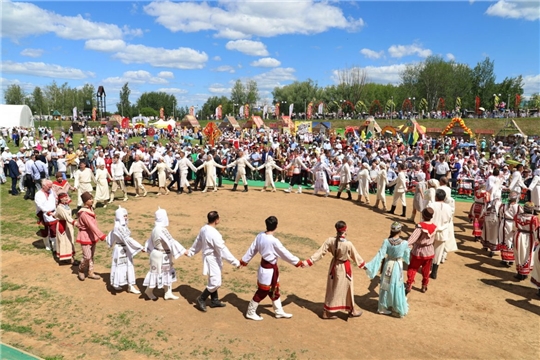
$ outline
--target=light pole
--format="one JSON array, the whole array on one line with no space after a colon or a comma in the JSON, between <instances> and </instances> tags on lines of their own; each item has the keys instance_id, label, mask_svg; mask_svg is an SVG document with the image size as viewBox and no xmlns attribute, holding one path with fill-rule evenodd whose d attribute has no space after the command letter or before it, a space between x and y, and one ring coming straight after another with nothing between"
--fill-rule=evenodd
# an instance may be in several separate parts
<instances>
[{"instance_id":1,"label":"light pole","mask_svg":"<svg viewBox=\"0 0 540 360\"><path fill-rule=\"evenodd\" d=\"M304 119L307 120L307 99L304 99L304 106L305 104L304 110L305 108L304 113Z\"/></svg>"},{"instance_id":2,"label":"light pole","mask_svg":"<svg viewBox=\"0 0 540 360\"><path fill-rule=\"evenodd\" d=\"M393 126L393 104L394 106L393 99L395 97L391 96L391 101L390 114L391 126Z\"/></svg>"}]
</instances>

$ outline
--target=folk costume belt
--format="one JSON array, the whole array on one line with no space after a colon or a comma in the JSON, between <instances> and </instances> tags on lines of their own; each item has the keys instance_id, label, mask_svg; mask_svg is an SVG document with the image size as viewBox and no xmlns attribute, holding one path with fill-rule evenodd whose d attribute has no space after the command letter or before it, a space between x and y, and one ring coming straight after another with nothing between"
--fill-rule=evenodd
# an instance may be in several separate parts
<instances>
[{"instance_id":1,"label":"folk costume belt","mask_svg":"<svg viewBox=\"0 0 540 360\"><path fill-rule=\"evenodd\" d=\"M278 283L279 275L279 270L277 264L277 260L275 265L267 261L263 258L261 258L261 267L267 269L274 269L273 273L270 286L271 288L275 288Z\"/></svg>"}]
</instances>

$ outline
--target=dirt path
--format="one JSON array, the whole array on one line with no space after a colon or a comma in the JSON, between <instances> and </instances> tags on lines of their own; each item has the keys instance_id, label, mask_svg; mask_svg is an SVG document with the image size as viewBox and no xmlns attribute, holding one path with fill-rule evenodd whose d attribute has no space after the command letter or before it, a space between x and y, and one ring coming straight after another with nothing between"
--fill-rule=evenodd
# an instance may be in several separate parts
<instances>
[{"instance_id":1,"label":"dirt path","mask_svg":"<svg viewBox=\"0 0 540 360\"><path fill-rule=\"evenodd\" d=\"M236 270L226 263L220 296L228 303L227 307L202 313L193 308L193 302L205 285L200 255L193 259L182 257L176 261L179 279L173 291L181 298L176 301L147 301L142 297L124 292L116 293L108 287L110 253L104 242L98 245L96 270L104 280L79 282L71 267L58 265L41 250L35 250L31 233L18 237L19 245L14 250L2 252L2 341L20 347L40 356L93 359L162 358L258 359L432 358L509 358L532 359L538 356L540 302L530 281L514 282L512 269L501 267L498 258L489 258L472 239L470 225L464 221L470 204L457 203L456 234L460 250L450 255L439 271L439 278L431 281L427 294L419 293L420 275L409 297L410 312L403 320L376 314L379 283L369 281L363 270L354 270L355 302L365 312L362 317L348 321L344 315L336 321L320 320L329 259L323 259L310 269L297 269L281 261L281 287L283 304L294 317L289 320L274 318L270 300L266 299L260 308L265 321L257 322L245 320L243 315L256 287L257 258L247 268ZM302 258L310 256L327 237L334 235L333 226L338 219L349 224L349 237L367 262L376 253L392 222L397 219L347 201L304 194L264 193L252 189L247 193L234 193L227 190L204 194L156 196L116 203L127 208L130 214L130 227L136 240L143 244L153 225L153 214L159 205L169 212L171 234L185 246L190 247L209 210L218 210L222 219L219 228L233 254L241 258L269 214L279 217L277 237L295 254ZM98 221L103 231L111 230L114 208L98 209ZM148 268L148 254L140 254L135 258L139 288ZM3 241L16 235L3 233ZM410 234L411 223L405 231Z\"/></svg>"}]
</instances>

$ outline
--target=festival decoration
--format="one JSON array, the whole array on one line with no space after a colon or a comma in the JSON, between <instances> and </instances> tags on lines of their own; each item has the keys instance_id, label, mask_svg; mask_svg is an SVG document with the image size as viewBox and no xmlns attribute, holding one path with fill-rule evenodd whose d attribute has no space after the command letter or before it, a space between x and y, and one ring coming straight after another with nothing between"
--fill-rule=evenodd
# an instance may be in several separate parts
<instances>
[{"instance_id":1,"label":"festival decoration","mask_svg":"<svg viewBox=\"0 0 540 360\"><path fill-rule=\"evenodd\" d=\"M462 105L461 99L460 97L456 97L455 103L455 107L456 109L460 109L461 107L461 103Z\"/></svg>"},{"instance_id":2,"label":"festival decoration","mask_svg":"<svg viewBox=\"0 0 540 360\"><path fill-rule=\"evenodd\" d=\"M363 101L359 100L356 105L356 111L362 114L362 113L367 112L367 107Z\"/></svg>"},{"instance_id":3,"label":"festival decoration","mask_svg":"<svg viewBox=\"0 0 540 360\"><path fill-rule=\"evenodd\" d=\"M464 120L459 117L454 117L451 121L441 133L443 136L447 134L456 124L460 126L464 131L472 137L474 136L474 134L472 130L466 126Z\"/></svg>"},{"instance_id":4,"label":"festival decoration","mask_svg":"<svg viewBox=\"0 0 540 360\"><path fill-rule=\"evenodd\" d=\"M406 98L403 103L402 106L402 111L405 112L412 112L412 103L410 99Z\"/></svg>"},{"instance_id":5,"label":"festival decoration","mask_svg":"<svg viewBox=\"0 0 540 360\"><path fill-rule=\"evenodd\" d=\"M392 99L388 99L385 106L385 112L389 112L393 110L395 110L395 104L393 100Z\"/></svg>"},{"instance_id":6,"label":"festival decoration","mask_svg":"<svg viewBox=\"0 0 540 360\"><path fill-rule=\"evenodd\" d=\"M371 105L369 111L370 115L374 115L377 113L382 113L383 111L382 105L380 104L379 100L374 100Z\"/></svg>"},{"instance_id":7,"label":"festival decoration","mask_svg":"<svg viewBox=\"0 0 540 360\"><path fill-rule=\"evenodd\" d=\"M428 110L428 103L426 99L424 98L422 98L419 103L419 110L423 110L427 112Z\"/></svg>"},{"instance_id":8,"label":"festival decoration","mask_svg":"<svg viewBox=\"0 0 540 360\"><path fill-rule=\"evenodd\" d=\"M278 101L275 105L275 114L276 118L279 118L280 114L280 106Z\"/></svg>"},{"instance_id":9,"label":"festival decoration","mask_svg":"<svg viewBox=\"0 0 540 360\"><path fill-rule=\"evenodd\" d=\"M445 109L445 102L444 98L440 97L438 100L437 109L439 111L444 111Z\"/></svg>"},{"instance_id":10,"label":"festival decoration","mask_svg":"<svg viewBox=\"0 0 540 360\"><path fill-rule=\"evenodd\" d=\"M307 115L307 119L311 119L312 118L313 104L311 101L308 105L307 112L306 117Z\"/></svg>"},{"instance_id":11,"label":"festival decoration","mask_svg":"<svg viewBox=\"0 0 540 360\"><path fill-rule=\"evenodd\" d=\"M516 112L519 107L521 102L521 98L520 94L516 94L515 97L515 105L514 107Z\"/></svg>"},{"instance_id":12,"label":"festival decoration","mask_svg":"<svg viewBox=\"0 0 540 360\"><path fill-rule=\"evenodd\" d=\"M480 109L480 98L481 97L477 96L475 98L475 108L476 114L480 115L483 112Z\"/></svg>"},{"instance_id":13,"label":"festival decoration","mask_svg":"<svg viewBox=\"0 0 540 360\"><path fill-rule=\"evenodd\" d=\"M160 119L164 119L164 109L162 106L159 111L159 115Z\"/></svg>"},{"instance_id":14,"label":"festival decoration","mask_svg":"<svg viewBox=\"0 0 540 360\"><path fill-rule=\"evenodd\" d=\"M245 104L244 109L244 116L246 119L249 118L250 111L250 107L249 104Z\"/></svg>"},{"instance_id":15,"label":"festival decoration","mask_svg":"<svg viewBox=\"0 0 540 360\"><path fill-rule=\"evenodd\" d=\"M220 104L217 108L216 106L215 112L215 116L217 120L221 120L222 118L222 105Z\"/></svg>"},{"instance_id":16,"label":"festival decoration","mask_svg":"<svg viewBox=\"0 0 540 360\"><path fill-rule=\"evenodd\" d=\"M222 134L218 127L216 126L214 122L209 122L205 127L203 130L203 134L204 134L208 142L213 146L216 139L218 139L221 135Z\"/></svg>"},{"instance_id":17,"label":"festival decoration","mask_svg":"<svg viewBox=\"0 0 540 360\"><path fill-rule=\"evenodd\" d=\"M92 120L95 121L96 119L97 113L97 109L94 107L92 110Z\"/></svg>"}]
</instances>

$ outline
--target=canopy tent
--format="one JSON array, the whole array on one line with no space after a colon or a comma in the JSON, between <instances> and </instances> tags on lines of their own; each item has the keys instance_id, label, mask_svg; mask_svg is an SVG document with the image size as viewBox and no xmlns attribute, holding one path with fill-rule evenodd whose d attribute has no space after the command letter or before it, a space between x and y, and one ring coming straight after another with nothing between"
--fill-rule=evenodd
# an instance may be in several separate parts
<instances>
[{"instance_id":1,"label":"canopy tent","mask_svg":"<svg viewBox=\"0 0 540 360\"><path fill-rule=\"evenodd\" d=\"M403 125L399 125L398 129L403 135L404 141L410 144L415 144L422 135L423 137L426 133L426 127L422 126L414 119L410 119Z\"/></svg>"},{"instance_id":2,"label":"canopy tent","mask_svg":"<svg viewBox=\"0 0 540 360\"><path fill-rule=\"evenodd\" d=\"M223 119L219 126L220 129L228 129L232 130L241 129L241 127L237 121L233 116L228 116Z\"/></svg>"},{"instance_id":3,"label":"canopy tent","mask_svg":"<svg viewBox=\"0 0 540 360\"><path fill-rule=\"evenodd\" d=\"M184 127L189 128L199 128L201 127L198 121L195 116L191 115L185 115L180 124L180 125L183 129Z\"/></svg>"},{"instance_id":4,"label":"canopy tent","mask_svg":"<svg viewBox=\"0 0 540 360\"><path fill-rule=\"evenodd\" d=\"M282 116L278 124L279 127L284 128L294 129L294 123L290 118L289 116Z\"/></svg>"},{"instance_id":5,"label":"canopy tent","mask_svg":"<svg viewBox=\"0 0 540 360\"><path fill-rule=\"evenodd\" d=\"M122 122L123 117L122 116L118 114L114 114L109 117L109 121L115 121L119 123L120 125Z\"/></svg>"},{"instance_id":6,"label":"canopy tent","mask_svg":"<svg viewBox=\"0 0 540 360\"><path fill-rule=\"evenodd\" d=\"M497 133L496 137L504 137L510 135L520 134L524 137L527 137L525 133L521 130L517 124L514 119L507 119L506 123L502 129Z\"/></svg>"},{"instance_id":7,"label":"canopy tent","mask_svg":"<svg viewBox=\"0 0 540 360\"><path fill-rule=\"evenodd\" d=\"M174 128L176 127L176 123L173 119L166 121L162 119L161 119L156 122L152 123L149 124L149 126L160 129L165 129L170 127Z\"/></svg>"},{"instance_id":8,"label":"canopy tent","mask_svg":"<svg viewBox=\"0 0 540 360\"><path fill-rule=\"evenodd\" d=\"M243 128L253 128L254 125L257 129L264 127L264 123L261 117L259 116L253 116L244 124Z\"/></svg>"},{"instance_id":9,"label":"canopy tent","mask_svg":"<svg viewBox=\"0 0 540 360\"><path fill-rule=\"evenodd\" d=\"M331 123L329 122L313 122L312 125L313 125L312 130L313 133L327 133L331 126Z\"/></svg>"},{"instance_id":10,"label":"canopy tent","mask_svg":"<svg viewBox=\"0 0 540 360\"><path fill-rule=\"evenodd\" d=\"M133 124L138 123L144 123L146 127L148 125L149 119L150 118L146 117L140 115L136 117L133 117L131 120Z\"/></svg>"},{"instance_id":11,"label":"canopy tent","mask_svg":"<svg viewBox=\"0 0 540 360\"><path fill-rule=\"evenodd\" d=\"M0 105L0 127L34 127L34 121L31 109L26 105Z\"/></svg>"},{"instance_id":12,"label":"canopy tent","mask_svg":"<svg viewBox=\"0 0 540 360\"><path fill-rule=\"evenodd\" d=\"M390 135L391 136L396 136L397 132L395 127L388 125L381 129L381 135L384 136Z\"/></svg>"}]
</instances>

